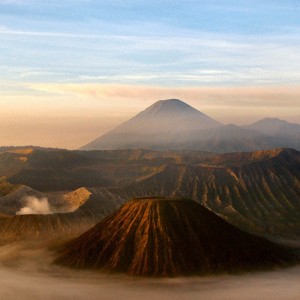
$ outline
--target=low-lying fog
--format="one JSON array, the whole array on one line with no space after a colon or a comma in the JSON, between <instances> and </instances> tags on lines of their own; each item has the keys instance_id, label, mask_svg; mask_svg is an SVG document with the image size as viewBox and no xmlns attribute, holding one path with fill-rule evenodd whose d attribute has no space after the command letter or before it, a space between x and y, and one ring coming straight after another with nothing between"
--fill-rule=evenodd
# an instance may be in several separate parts
<instances>
[{"instance_id":1,"label":"low-lying fog","mask_svg":"<svg viewBox=\"0 0 300 300\"><path fill-rule=\"evenodd\" d=\"M103 300L122 299L140 300L153 299L172 300L176 299L235 300L253 299L292 300L300 299L300 287L299 283L300 273L300 266L277 271L231 276L225 275L203 278L199 277L166 279L140 279L123 276L114 276L82 271L74 271L54 266L49 263L52 259L50 254L38 247L31 248L34 245L16 245L5 246L0 248L0 299L10 300L59 299L90 299L99 299Z\"/></svg>"}]
</instances>

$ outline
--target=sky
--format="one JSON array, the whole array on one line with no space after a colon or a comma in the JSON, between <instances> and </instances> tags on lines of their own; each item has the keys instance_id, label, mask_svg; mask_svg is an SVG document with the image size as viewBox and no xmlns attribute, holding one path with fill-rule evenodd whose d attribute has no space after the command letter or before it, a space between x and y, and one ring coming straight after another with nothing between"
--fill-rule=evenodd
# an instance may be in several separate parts
<instances>
[{"instance_id":1,"label":"sky","mask_svg":"<svg viewBox=\"0 0 300 300\"><path fill-rule=\"evenodd\" d=\"M160 99L178 98L225 124L233 123L238 125L249 124L265 117L276 117L300 124L300 2L296 0L159 0L109 0L57 0L0 0L0 145L35 145L75 149L91 141Z\"/></svg>"}]
</instances>

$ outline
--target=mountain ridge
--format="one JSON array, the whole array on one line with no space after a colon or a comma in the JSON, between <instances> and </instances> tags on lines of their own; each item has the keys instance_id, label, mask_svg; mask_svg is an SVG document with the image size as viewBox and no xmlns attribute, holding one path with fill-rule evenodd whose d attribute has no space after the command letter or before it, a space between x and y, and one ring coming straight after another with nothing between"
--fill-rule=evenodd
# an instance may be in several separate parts
<instances>
[{"instance_id":1,"label":"mountain ridge","mask_svg":"<svg viewBox=\"0 0 300 300\"><path fill-rule=\"evenodd\" d=\"M274 135L274 136L283 134L286 135L294 135L298 137L299 139L300 135L300 124L287 122L287 121L277 118L264 118L252 124L244 126L243 127L248 129L252 129L260 132L266 134Z\"/></svg>"},{"instance_id":2,"label":"mountain ridge","mask_svg":"<svg viewBox=\"0 0 300 300\"><path fill-rule=\"evenodd\" d=\"M277 119L266 118L246 126L239 126L232 124L225 125L215 120L192 107L186 103L178 99L169 99L165 100L159 100L127 121L118 126L79 149L81 150L104 150L135 149L139 148L157 150L198 150L214 152L226 152L249 151L268 149L279 147L288 147L300 149L300 125Z\"/></svg>"},{"instance_id":3,"label":"mountain ridge","mask_svg":"<svg viewBox=\"0 0 300 300\"><path fill-rule=\"evenodd\" d=\"M6 171L12 174L5 179L10 183L24 184L44 193L75 190L85 186L84 195L90 193L94 188L94 194L98 195L95 199L104 199L107 207L119 197L124 200L135 197L154 196L160 196L187 197L207 207L233 224L250 232L271 237L284 237L294 239L300 236L300 152L295 150L278 148L273 150L219 154L196 151L111 150L103 151L45 151L35 150L29 155L26 162L21 161L17 158L26 154L6 153L4 157L0 153L0 171ZM94 203L77 201L76 194L71 193L75 203L74 208L82 203L81 208L86 207L88 214L92 212ZM5 208L0 206L1 212L6 212ZM104 209L102 215L107 214Z\"/></svg>"},{"instance_id":4,"label":"mountain ridge","mask_svg":"<svg viewBox=\"0 0 300 300\"><path fill-rule=\"evenodd\" d=\"M245 153L214 156L200 163L190 164L168 164L160 171L144 179L137 181L126 187L112 189L114 193L119 194L126 198L151 196L186 197L192 199L213 211L235 225L249 232L276 238L284 237L295 238L300 235L300 152L289 149L278 149L274 151Z\"/></svg>"}]
</instances>

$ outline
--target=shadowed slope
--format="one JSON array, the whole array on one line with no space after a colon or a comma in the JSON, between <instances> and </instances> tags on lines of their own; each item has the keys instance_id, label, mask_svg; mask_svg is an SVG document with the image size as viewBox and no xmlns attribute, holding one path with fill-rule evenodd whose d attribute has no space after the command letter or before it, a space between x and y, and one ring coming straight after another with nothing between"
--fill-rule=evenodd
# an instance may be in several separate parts
<instances>
[{"instance_id":1,"label":"shadowed slope","mask_svg":"<svg viewBox=\"0 0 300 300\"><path fill-rule=\"evenodd\" d=\"M83 214L79 213L68 213L64 214L38 215L18 215L14 216L2 215L0 217L0 244L6 244L18 241L49 240L56 238L62 238L66 239L80 234L95 224L95 221L88 218Z\"/></svg>"},{"instance_id":2,"label":"shadowed slope","mask_svg":"<svg viewBox=\"0 0 300 300\"><path fill-rule=\"evenodd\" d=\"M247 269L261 269L291 261L290 257L286 250L270 242L241 231L221 219L200 205L190 200L182 199L147 198L131 200L123 206L119 210L76 239L66 244L62 250L56 263L77 268L96 268L125 273L132 275L161 276L173 276L233 271Z\"/></svg>"},{"instance_id":3,"label":"shadowed slope","mask_svg":"<svg viewBox=\"0 0 300 300\"><path fill-rule=\"evenodd\" d=\"M118 186L131 183L137 178L152 175L163 165L173 162L180 161L185 157L189 160L189 154L184 155L176 152L160 152L141 150L101 151L77 151L57 150L49 151L35 150L26 156L26 161L23 159L25 154L9 153L0 154L0 177L5 176L7 181L11 183L27 185L34 189L44 192L63 191L73 190L82 187L105 187ZM196 156L201 156L212 155L197 152Z\"/></svg>"},{"instance_id":4,"label":"shadowed slope","mask_svg":"<svg viewBox=\"0 0 300 300\"><path fill-rule=\"evenodd\" d=\"M0 212L4 214L13 215L15 215L17 211L19 211L24 205L23 201L26 197L30 196L35 197L42 198L44 195L38 191L35 190L27 186L23 185L18 185L10 184L4 180L1 182L0 180Z\"/></svg>"}]
</instances>

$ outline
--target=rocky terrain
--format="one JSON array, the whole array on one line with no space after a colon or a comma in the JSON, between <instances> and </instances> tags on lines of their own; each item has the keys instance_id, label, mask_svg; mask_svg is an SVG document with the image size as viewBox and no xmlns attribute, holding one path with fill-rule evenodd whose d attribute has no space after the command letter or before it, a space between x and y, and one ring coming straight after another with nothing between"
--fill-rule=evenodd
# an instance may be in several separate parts
<instances>
[{"instance_id":1,"label":"rocky terrain","mask_svg":"<svg viewBox=\"0 0 300 300\"><path fill-rule=\"evenodd\" d=\"M67 239L80 234L116 210L124 201L121 197L114 195L106 189L89 189L82 188L66 194L58 193L41 193L25 186L21 186L15 191L7 195L0 198L0 244L5 244L20 241L41 241L59 239ZM35 211L35 207L28 204L23 200L29 197L36 199L37 204L45 198L48 202L49 206L47 211ZM24 206L28 205L29 213L23 214L20 209Z\"/></svg>"},{"instance_id":2,"label":"rocky terrain","mask_svg":"<svg viewBox=\"0 0 300 300\"><path fill-rule=\"evenodd\" d=\"M92 215L96 214L101 218L105 217L127 199L150 196L187 197L201 204L231 223L249 232L277 239L297 239L300 235L300 152L290 149L279 148L274 150L219 154L196 151L160 151L138 150L93 151L44 150L40 149L7 151L0 154L0 171L2 178L0 205L0 212L4 214L15 214L24 204L23 197L34 194L37 198L47 197L52 213L76 212L79 208L85 208L86 213Z\"/></svg>"},{"instance_id":3,"label":"rocky terrain","mask_svg":"<svg viewBox=\"0 0 300 300\"><path fill-rule=\"evenodd\" d=\"M166 166L158 173L122 189L116 189L114 192L124 197L167 196L188 197L205 206L238 227L253 233L277 237L296 238L300 236L300 153L296 151L287 149L277 149L272 151L262 151L247 153L233 153L216 156L203 162L188 164L171 164Z\"/></svg>"}]
</instances>

